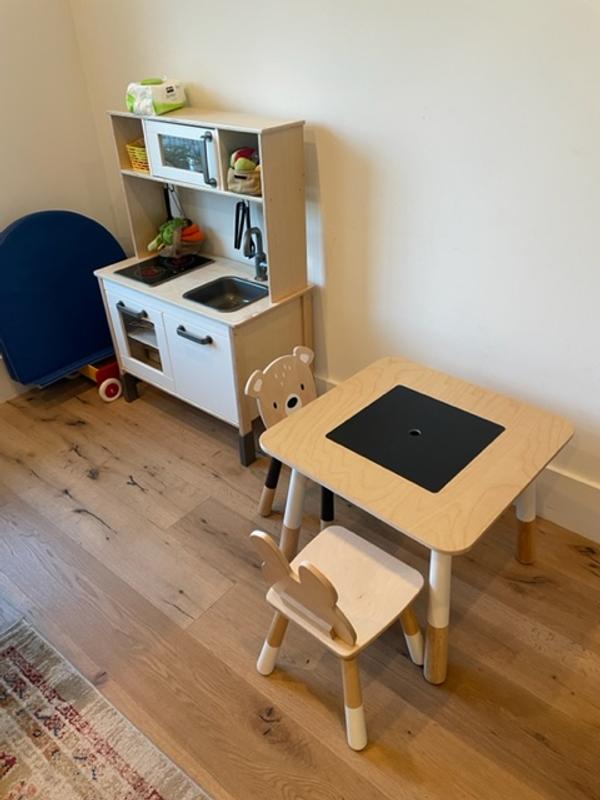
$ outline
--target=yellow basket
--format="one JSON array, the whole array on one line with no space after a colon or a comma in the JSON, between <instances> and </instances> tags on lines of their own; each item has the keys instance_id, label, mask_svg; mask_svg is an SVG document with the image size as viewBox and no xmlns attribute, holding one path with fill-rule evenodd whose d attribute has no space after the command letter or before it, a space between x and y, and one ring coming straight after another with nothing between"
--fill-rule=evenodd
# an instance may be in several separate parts
<instances>
[{"instance_id":1,"label":"yellow basket","mask_svg":"<svg viewBox=\"0 0 600 800\"><path fill-rule=\"evenodd\" d=\"M144 140L143 137L126 144L126 148L131 164L132 169L137 171L149 173L149 164Z\"/></svg>"}]
</instances>

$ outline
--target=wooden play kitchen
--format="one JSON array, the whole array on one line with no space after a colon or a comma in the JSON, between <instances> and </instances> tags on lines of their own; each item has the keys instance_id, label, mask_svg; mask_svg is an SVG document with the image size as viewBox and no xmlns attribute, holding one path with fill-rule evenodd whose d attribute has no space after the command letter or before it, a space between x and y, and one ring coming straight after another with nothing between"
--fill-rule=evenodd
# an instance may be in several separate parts
<instances>
[{"instance_id":1,"label":"wooden play kitchen","mask_svg":"<svg viewBox=\"0 0 600 800\"><path fill-rule=\"evenodd\" d=\"M125 198L135 257L97 271L128 401L136 398L136 382L141 379L239 428L240 461L247 465L255 459L253 421L257 416L256 404L243 393L247 378L257 368L297 346L312 344L312 301L306 266L303 122L274 120L254 116L185 108L160 117L142 117L126 112L109 112ZM198 223L207 234L202 253L184 269L181 260L169 268L148 247L174 209ZM232 167L232 153L259 153L260 166L246 173L242 168L249 159L240 158Z\"/></svg>"},{"instance_id":2,"label":"wooden play kitchen","mask_svg":"<svg viewBox=\"0 0 600 800\"><path fill-rule=\"evenodd\" d=\"M260 444L268 454L292 468L280 547L290 561L295 556L301 523L305 485L308 478L355 504L430 550L428 610L424 671L427 680L438 685L446 679L452 558L468 551L500 515L515 501L519 526L517 557L523 564L533 563L536 510L535 479L574 434L569 423L556 415L401 358L383 358L264 432Z\"/></svg>"}]
</instances>

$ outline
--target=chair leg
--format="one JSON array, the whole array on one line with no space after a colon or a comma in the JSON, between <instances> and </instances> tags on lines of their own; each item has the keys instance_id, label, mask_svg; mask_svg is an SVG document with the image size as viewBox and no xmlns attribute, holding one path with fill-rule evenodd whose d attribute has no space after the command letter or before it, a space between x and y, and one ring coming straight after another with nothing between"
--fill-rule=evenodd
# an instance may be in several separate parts
<instances>
[{"instance_id":1,"label":"chair leg","mask_svg":"<svg viewBox=\"0 0 600 800\"><path fill-rule=\"evenodd\" d=\"M267 475L260 499L258 511L261 516L267 517L271 514L273 502L281 471L281 462L275 458L271 458Z\"/></svg>"},{"instance_id":2,"label":"chair leg","mask_svg":"<svg viewBox=\"0 0 600 800\"><path fill-rule=\"evenodd\" d=\"M260 674L267 676L271 674L275 667L278 654L281 645L288 625L288 619L277 611L274 615L272 622L257 661L257 669Z\"/></svg>"},{"instance_id":3,"label":"chair leg","mask_svg":"<svg viewBox=\"0 0 600 800\"><path fill-rule=\"evenodd\" d=\"M332 491L324 487L321 487L321 514L320 512L321 530L322 530L334 522L334 495Z\"/></svg>"},{"instance_id":4,"label":"chair leg","mask_svg":"<svg viewBox=\"0 0 600 800\"><path fill-rule=\"evenodd\" d=\"M413 608L410 604L400 615L400 621L411 660L417 665L422 666L424 662L424 639L415 613Z\"/></svg>"},{"instance_id":5,"label":"chair leg","mask_svg":"<svg viewBox=\"0 0 600 800\"><path fill-rule=\"evenodd\" d=\"M347 741L350 747L355 750L362 750L367 744L367 737L366 724L362 699L362 692L357 658L341 661L343 686L345 718Z\"/></svg>"}]
</instances>

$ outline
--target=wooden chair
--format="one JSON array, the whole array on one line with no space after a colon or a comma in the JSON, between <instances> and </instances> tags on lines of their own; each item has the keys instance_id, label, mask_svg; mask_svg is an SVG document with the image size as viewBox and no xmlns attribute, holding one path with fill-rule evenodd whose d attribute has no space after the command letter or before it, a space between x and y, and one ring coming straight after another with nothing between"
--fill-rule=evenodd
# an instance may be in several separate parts
<instances>
[{"instance_id":1,"label":"wooden chair","mask_svg":"<svg viewBox=\"0 0 600 800\"><path fill-rule=\"evenodd\" d=\"M414 663L423 665L423 637L411 603L424 584L420 573L342 526L331 526L320 532L290 563L268 534L258 531L251 533L252 543L263 561L262 568L265 579L270 585L266 598L275 609L275 614L257 662L257 670L264 675L271 675L290 619L317 639L341 659L347 740L351 749L360 750L367 745L367 737L357 657L359 653L400 617L410 656Z\"/></svg>"},{"instance_id":2,"label":"wooden chair","mask_svg":"<svg viewBox=\"0 0 600 800\"><path fill-rule=\"evenodd\" d=\"M267 429L301 408L316 398L317 393L313 375L310 366L314 358L314 352L308 347L296 346L292 354L277 358L264 369L254 371L248 380L245 389L245 394L256 399L261 419ZM281 469L281 462L271 457L268 472L259 503L259 515L266 517L270 516ZM321 486L321 508L320 517L323 528L334 520L334 494L329 490Z\"/></svg>"}]
</instances>

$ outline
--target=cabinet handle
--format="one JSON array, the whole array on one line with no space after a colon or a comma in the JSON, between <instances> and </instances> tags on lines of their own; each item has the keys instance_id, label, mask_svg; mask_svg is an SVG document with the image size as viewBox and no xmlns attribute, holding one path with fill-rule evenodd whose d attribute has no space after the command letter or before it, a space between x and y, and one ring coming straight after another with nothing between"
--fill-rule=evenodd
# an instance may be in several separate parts
<instances>
[{"instance_id":1,"label":"cabinet handle","mask_svg":"<svg viewBox=\"0 0 600 800\"><path fill-rule=\"evenodd\" d=\"M212 132L208 131L201 136L201 140L203 144L204 166L204 180L205 184L216 188L217 182L215 178L210 177L209 172L208 149L208 143L213 140Z\"/></svg>"},{"instance_id":2,"label":"cabinet handle","mask_svg":"<svg viewBox=\"0 0 600 800\"><path fill-rule=\"evenodd\" d=\"M183 325L179 325L176 330L177 334L183 338L187 339L198 344L205 345L209 345L213 343L213 338L209 335L201 337L196 336L188 332Z\"/></svg>"},{"instance_id":3,"label":"cabinet handle","mask_svg":"<svg viewBox=\"0 0 600 800\"><path fill-rule=\"evenodd\" d=\"M127 315L135 319L139 320L147 318L148 314L145 310L135 311L127 307L122 301L118 301L116 305L119 312Z\"/></svg>"}]
</instances>

